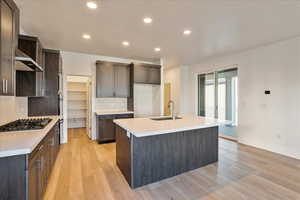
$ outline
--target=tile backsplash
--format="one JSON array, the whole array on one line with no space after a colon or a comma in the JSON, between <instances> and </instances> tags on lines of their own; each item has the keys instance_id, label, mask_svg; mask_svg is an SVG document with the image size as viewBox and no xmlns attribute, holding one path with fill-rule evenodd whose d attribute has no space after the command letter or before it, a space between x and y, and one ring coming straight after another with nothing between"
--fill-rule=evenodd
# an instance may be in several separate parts
<instances>
[{"instance_id":1,"label":"tile backsplash","mask_svg":"<svg viewBox=\"0 0 300 200\"><path fill-rule=\"evenodd\" d=\"M95 109L96 111L101 110L127 110L127 98L96 98L95 103Z\"/></svg>"},{"instance_id":2,"label":"tile backsplash","mask_svg":"<svg viewBox=\"0 0 300 200\"><path fill-rule=\"evenodd\" d=\"M158 85L140 84L134 84L134 109L135 117L139 117L158 116L160 115L160 86ZM106 110L127 110L127 98L96 98L95 101L95 111Z\"/></svg>"},{"instance_id":3,"label":"tile backsplash","mask_svg":"<svg viewBox=\"0 0 300 200\"><path fill-rule=\"evenodd\" d=\"M0 96L0 124L3 124L8 122L13 121L19 118L23 118L28 116L28 101L26 97L14 97Z\"/></svg>"}]
</instances>

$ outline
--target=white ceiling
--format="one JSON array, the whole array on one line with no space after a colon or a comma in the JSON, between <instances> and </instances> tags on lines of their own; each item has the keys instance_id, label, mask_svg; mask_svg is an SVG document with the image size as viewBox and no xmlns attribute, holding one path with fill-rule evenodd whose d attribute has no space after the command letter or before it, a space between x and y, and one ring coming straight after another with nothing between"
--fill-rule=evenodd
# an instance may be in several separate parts
<instances>
[{"instance_id":1,"label":"white ceiling","mask_svg":"<svg viewBox=\"0 0 300 200\"><path fill-rule=\"evenodd\" d=\"M227 54L300 35L300 0L155 0L102 0L97 10L91 10L86 7L86 0L15 0L21 9L21 25L26 32L40 37L45 47L77 52L151 61L161 57L165 58L168 66L199 63L201 59L209 57ZM153 17L153 22L150 26L144 24L142 19L146 16ZM182 33L185 28L192 29L192 34L186 38ZM93 37L89 40L82 39L82 33L88 33ZM131 45L126 48L121 45L123 40L129 41ZM155 53L154 48L159 46L163 50L159 53Z\"/></svg>"}]
</instances>

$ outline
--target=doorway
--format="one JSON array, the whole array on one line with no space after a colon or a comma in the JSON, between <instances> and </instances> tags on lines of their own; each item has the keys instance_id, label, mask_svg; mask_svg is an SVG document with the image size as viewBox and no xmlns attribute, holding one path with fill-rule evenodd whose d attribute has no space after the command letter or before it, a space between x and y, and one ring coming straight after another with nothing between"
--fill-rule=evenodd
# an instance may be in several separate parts
<instances>
[{"instance_id":1,"label":"doorway","mask_svg":"<svg viewBox=\"0 0 300 200\"><path fill-rule=\"evenodd\" d=\"M227 120L232 122L229 124L220 126L219 131L220 137L236 141L237 137L236 129L238 124L238 70L239 69L235 68L203 74L198 75L198 115L223 120Z\"/></svg>"},{"instance_id":2,"label":"doorway","mask_svg":"<svg viewBox=\"0 0 300 200\"><path fill-rule=\"evenodd\" d=\"M167 116L171 115L169 106L168 105L169 102L171 98L171 83L165 83L164 86L164 115Z\"/></svg>"},{"instance_id":3,"label":"doorway","mask_svg":"<svg viewBox=\"0 0 300 200\"><path fill-rule=\"evenodd\" d=\"M85 133L86 132L89 138L92 138L91 127L92 120L91 112L92 108L91 107L92 103L91 92L91 78L87 76L67 76L67 117L68 121L67 122L68 132L75 129L86 129Z\"/></svg>"}]
</instances>

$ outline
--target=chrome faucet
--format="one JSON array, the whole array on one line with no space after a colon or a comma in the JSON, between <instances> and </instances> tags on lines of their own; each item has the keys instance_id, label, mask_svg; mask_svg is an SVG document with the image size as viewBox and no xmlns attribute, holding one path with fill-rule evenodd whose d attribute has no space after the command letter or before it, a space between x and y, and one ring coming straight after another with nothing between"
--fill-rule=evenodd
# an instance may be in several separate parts
<instances>
[{"instance_id":1,"label":"chrome faucet","mask_svg":"<svg viewBox=\"0 0 300 200\"><path fill-rule=\"evenodd\" d=\"M169 100L168 104L168 108L170 109L172 119L175 120L176 118L175 111L174 113L175 104L173 100Z\"/></svg>"}]
</instances>

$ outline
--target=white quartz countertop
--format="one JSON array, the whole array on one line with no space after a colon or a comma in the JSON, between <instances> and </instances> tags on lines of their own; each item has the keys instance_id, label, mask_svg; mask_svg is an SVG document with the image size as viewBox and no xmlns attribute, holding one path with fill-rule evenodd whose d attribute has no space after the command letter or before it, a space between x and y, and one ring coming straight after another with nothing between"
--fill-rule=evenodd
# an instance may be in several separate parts
<instances>
[{"instance_id":1,"label":"white quartz countertop","mask_svg":"<svg viewBox=\"0 0 300 200\"><path fill-rule=\"evenodd\" d=\"M126 114L132 114L135 112L131 111L117 110L101 110L94 112L97 113L95 114L99 116L102 115L111 115Z\"/></svg>"},{"instance_id":2,"label":"white quartz countertop","mask_svg":"<svg viewBox=\"0 0 300 200\"><path fill-rule=\"evenodd\" d=\"M204 128L214 127L218 126L222 124L228 124L228 121L222 121L215 119L196 116L190 115L183 115L179 117L183 119L171 120L163 120L159 121L153 120L149 118L144 118L122 119L118 119L114 120L114 124L115 123L132 134L137 137L142 137L156 135L169 133L183 131L199 129Z\"/></svg>"},{"instance_id":3,"label":"white quartz countertop","mask_svg":"<svg viewBox=\"0 0 300 200\"><path fill-rule=\"evenodd\" d=\"M59 116L42 116L45 117L50 118L52 119L50 123L43 129L39 130L24 131L8 132L1 132L0 135L0 158L4 157L27 154L31 153L34 149L42 140L47 134L59 119Z\"/></svg>"}]
</instances>

